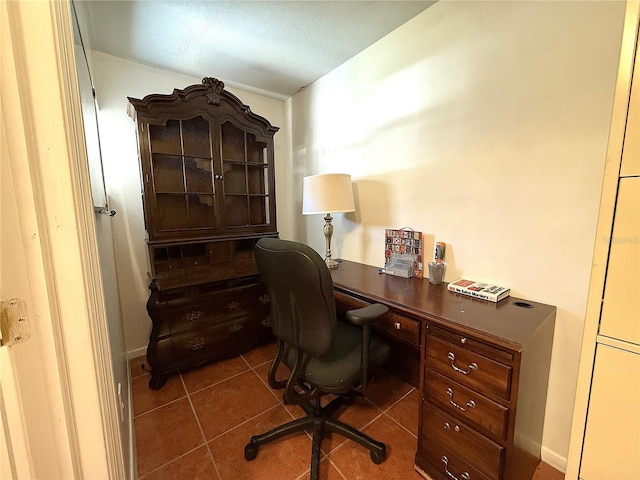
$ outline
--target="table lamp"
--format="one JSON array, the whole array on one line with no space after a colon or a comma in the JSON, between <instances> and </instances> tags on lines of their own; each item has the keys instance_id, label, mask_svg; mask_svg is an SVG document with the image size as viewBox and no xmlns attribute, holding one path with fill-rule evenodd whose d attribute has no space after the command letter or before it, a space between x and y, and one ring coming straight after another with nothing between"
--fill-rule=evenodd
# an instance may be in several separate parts
<instances>
[{"instance_id":1,"label":"table lamp","mask_svg":"<svg viewBox=\"0 0 640 480\"><path fill-rule=\"evenodd\" d=\"M326 242L325 262L328 268L337 268L338 263L331 258L331 239L333 232L332 218L331 213L354 212L355 208L351 178L350 174L321 174L303 178L303 206L302 211L303 215L318 214L327 214L324 218L325 224L323 229Z\"/></svg>"}]
</instances>

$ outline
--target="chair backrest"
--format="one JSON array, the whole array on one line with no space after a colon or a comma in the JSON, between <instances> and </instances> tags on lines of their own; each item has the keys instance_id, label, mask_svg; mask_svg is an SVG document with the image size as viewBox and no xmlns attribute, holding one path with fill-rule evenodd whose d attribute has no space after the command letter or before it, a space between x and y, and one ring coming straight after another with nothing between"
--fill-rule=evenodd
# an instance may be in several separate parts
<instances>
[{"instance_id":1,"label":"chair backrest","mask_svg":"<svg viewBox=\"0 0 640 480\"><path fill-rule=\"evenodd\" d=\"M300 349L305 353L312 355L321 355L327 352L333 342L336 318L335 304L332 278L326 265L316 251L302 243L272 238L262 238L256 243L255 256L261 279L268 291L270 302L270 322L275 335L281 340Z\"/></svg>"}]
</instances>

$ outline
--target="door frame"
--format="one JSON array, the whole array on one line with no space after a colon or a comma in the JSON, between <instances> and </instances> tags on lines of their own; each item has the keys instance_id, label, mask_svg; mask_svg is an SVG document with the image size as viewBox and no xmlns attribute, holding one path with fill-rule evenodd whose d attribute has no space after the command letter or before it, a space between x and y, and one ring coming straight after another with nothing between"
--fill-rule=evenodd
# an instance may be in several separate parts
<instances>
[{"instance_id":1,"label":"door frame","mask_svg":"<svg viewBox=\"0 0 640 480\"><path fill-rule=\"evenodd\" d=\"M17 202L26 260L25 269L33 299L28 314L40 353L39 365L47 395L45 428L56 441L50 447L55 453L55 465L38 465L45 460L37 453L45 448L41 439L25 426L32 412L30 402L22 402L20 384L26 385L30 379L19 377L20 370L13 368L17 380L3 387L2 412L10 421L3 424L3 435L10 440L24 438L28 459L17 458L18 468L37 473L39 467L50 468L49 474L66 478L122 479L128 476L129 466L125 466L119 429L118 399L113 387L113 374L89 177L81 109L76 75L70 5L67 0L45 0L34 2L1 2L3 48L2 69L2 117L7 134L7 149L16 192L24 201Z\"/></svg>"}]
</instances>

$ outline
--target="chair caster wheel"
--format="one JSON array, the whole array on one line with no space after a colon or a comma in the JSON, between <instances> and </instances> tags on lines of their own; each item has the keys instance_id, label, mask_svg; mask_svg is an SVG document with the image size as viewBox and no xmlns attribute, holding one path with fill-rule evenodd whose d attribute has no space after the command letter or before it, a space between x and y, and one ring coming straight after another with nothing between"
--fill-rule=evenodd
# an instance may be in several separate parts
<instances>
[{"instance_id":1,"label":"chair caster wheel","mask_svg":"<svg viewBox=\"0 0 640 480\"><path fill-rule=\"evenodd\" d=\"M247 461L250 461L255 459L258 453L258 451L259 447L252 443L250 442L245 446L244 451L244 456Z\"/></svg>"},{"instance_id":2,"label":"chair caster wheel","mask_svg":"<svg viewBox=\"0 0 640 480\"><path fill-rule=\"evenodd\" d=\"M371 459L377 466L386 460L386 447L381 450L371 451L370 454Z\"/></svg>"}]
</instances>

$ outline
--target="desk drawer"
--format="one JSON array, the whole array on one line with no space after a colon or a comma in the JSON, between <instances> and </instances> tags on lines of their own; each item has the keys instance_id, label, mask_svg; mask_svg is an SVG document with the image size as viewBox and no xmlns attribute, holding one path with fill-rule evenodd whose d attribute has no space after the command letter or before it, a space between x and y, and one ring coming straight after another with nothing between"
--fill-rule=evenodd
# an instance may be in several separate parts
<instances>
[{"instance_id":1,"label":"desk drawer","mask_svg":"<svg viewBox=\"0 0 640 480\"><path fill-rule=\"evenodd\" d=\"M462 345L455 345L444 341L433 335L427 335L427 367L431 368L439 373L452 379L459 383L477 391L502 398L506 400L510 400L512 368L508 366L469 350Z\"/></svg>"},{"instance_id":2,"label":"desk drawer","mask_svg":"<svg viewBox=\"0 0 640 480\"><path fill-rule=\"evenodd\" d=\"M505 364L513 364L514 358L513 353L474 339L466 335L457 333L453 331L447 330L430 323L428 326L429 335L434 335L451 344L456 345L463 346L464 348Z\"/></svg>"},{"instance_id":3,"label":"desk drawer","mask_svg":"<svg viewBox=\"0 0 640 480\"><path fill-rule=\"evenodd\" d=\"M425 457L428 464L426 472L431 480L498 480L500 479L493 477L487 477L461 458L444 446L439 444L434 444L430 449L425 452Z\"/></svg>"},{"instance_id":4,"label":"desk drawer","mask_svg":"<svg viewBox=\"0 0 640 480\"><path fill-rule=\"evenodd\" d=\"M485 432L502 440L506 439L509 412L508 408L491 400L484 396L457 383L427 368L425 374L424 396L437 404L444 412L473 423L478 426L481 432Z\"/></svg>"},{"instance_id":5,"label":"desk drawer","mask_svg":"<svg viewBox=\"0 0 640 480\"><path fill-rule=\"evenodd\" d=\"M420 342L420 323L417 321L390 311L376 324L376 328L384 332L417 348L419 348Z\"/></svg>"},{"instance_id":6,"label":"desk drawer","mask_svg":"<svg viewBox=\"0 0 640 480\"><path fill-rule=\"evenodd\" d=\"M410 345L418 349L420 345L420 322L391 310L375 324L374 328L394 338ZM338 291L334 290L334 296L336 303L336 310L339 315L344 315L348 310L366 307L371 303Z\"/></svg>"},{"instance_id":7,"label":"desk drawer","mask_svg":"<svg viewBox=\"0 0 640 480\"><path fill-rule=\"evenodd\" d=\"M491 479L499 480L504 458L504 448L476 432L465 424L444 412L427 401L423 401L422 438L427 439L431 448L435 445L441 445L459 457L464 458L467 463Z\"/></svg>"}]
</instances>

